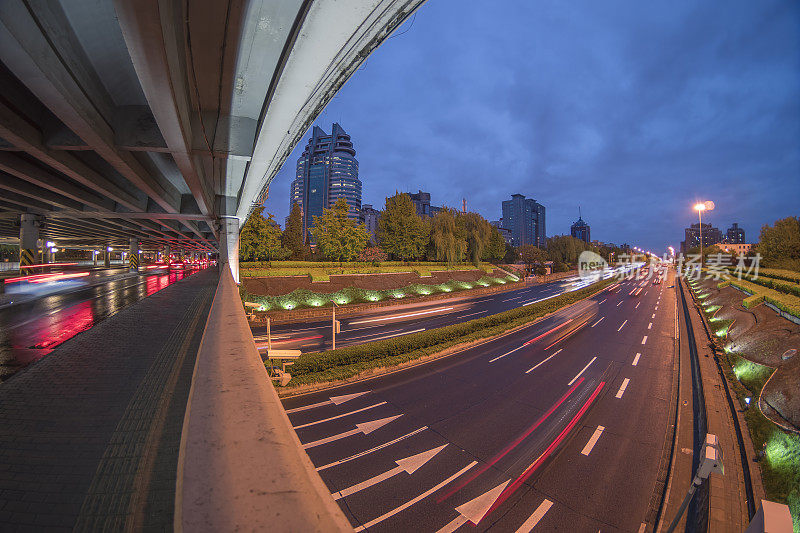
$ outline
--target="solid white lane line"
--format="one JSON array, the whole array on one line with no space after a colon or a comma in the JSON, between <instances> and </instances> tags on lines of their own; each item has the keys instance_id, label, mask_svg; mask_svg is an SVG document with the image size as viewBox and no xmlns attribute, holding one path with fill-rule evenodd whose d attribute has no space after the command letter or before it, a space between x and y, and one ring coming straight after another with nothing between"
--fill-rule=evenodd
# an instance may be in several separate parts
<instances>
[{"instance_id":1,"label":"solid white lane line","mask_svg":"<svg viewBox=\"0 0 800 533\"><path fill-rule=\"evenodd\" d=\"M601 322L604 318L604 316L603 316L593 324L589 327L593 328L594 327Z\"/></svg>"},{"instance_id":2,"label":"solid white lane line","mask_svg":"<svg viewBox=\"0 0 800 533\"><path fill-rule=\"evenodd\" d=\"M307 449L339 440L359 433L368 434L380 428L402 416L403 414L363 423L357 423L355 429L304 444L302 445L303 449Z\"/></svg>"},{"instance_id":3,"label":"solid white lane line","mask_svg":"<svg viewBox=\"0 0 800 533\"><path fill-rule=\"evenodd\" d=\"M457 472L433 487L413 499L398 507L362 525L355 528L355 532L363 531L397 514L434 493L476 465L478 461L473 461Z\"/></svg>"},{"instance_id":4,"label":"solid white lane line","mask_svg":"<svg viewBox=\"0 0 800 533\"><path fill-rule=\"evenodd\" d=\"M580 377L583 373L597 358L596 356L592 358L592 359L567 385L570 386Z\"/></svg>"},{"instance_id":5,"label":"solid white lane line","mask_svg":"<svg viewBox=\"0 0 800 533\"><path fill-rule=\"evenodd\" d=\"M368 410L388 403L384 401L373 405L349 412L331 417L308 423L296 426L293 426L294 429L298 429L307 427L322 423L341 418L354 414Z\"/></svg>"},{"instance_id":6,"label":"solid white lane line","mask_svg":"<svg viewBox=\"0 0 800 533\"><path fill-rule=\"evenodd\" d=\"M408 331L402 331L398 333L395 333L387 335L374 337L371 335L363 337L346 339L346 341L350 341L373 337L369 340L372 341L381 340L398 336L420 332L425 331L426 327L414 330Z\"/></svg>"},{"instance_id":7,"label":"solid white lane line","mask_svg":"<svg viewBox=\"0 0 800 533\"><path fill-rule=\"evenodd\" d=\"M636 353L632 363L632 366L637 366L639 359L641 355L640 353Z\"/></svg>"},{"instance_id":8,"label":"solid white lane line","mask_svg":"<svg viewBox=\"0 0 800 533\"><path fill-rule=\"evenodd\" d=\"M532 301L522 304L522 306L526 306L543 301L552 297L553 296L548 296L550 297L547 297Z\"/></svg>"},{"instance_id":9,"label":"solid white lane line","mask_svg":"<svg viewBox=\"0 0 800 533\"><path fill-rule=\"evenodd\" d=\"M329 400L309 405L286 410L287 414L304 411L310 409L327 405L338 405L359 397L370 392L369 390L362 392L339 396L329 398Z\"/></svg>"},{"instance_id":10,"label":"solid white lane line","mask_svg":"<svg viewBox=\"0 0 800 533\"><path fill-rule=\"evenodd\" d=\"M624 301L620 301L617 305L618 308L623 302Z\"/></svg>"},{"instance_id":11,"label":"solid white lane line","mask_svg":"<svg viewBox=\"0 0 800 533\"><path fill-rule=\"evenodd\" d=\"M522 345L506 353L494 358L488 361L491 363L500 359L525 347L525 345Z\"/></svg>"},{"instance_id":12,"label":"solid white lane line","mask_svg":"<svg viewBox=\"0 0 800 533\"><path fill-rule=\"evenodd\" d=\"M648 338L649 337L645 335L642 340L641 344L643 345L647 343L646 342Z\"/></svg>"},{"instance_id":13,"label":"solid white lane line","mask_svg":"<svg viewBox=\"0 0 800 533\"><path fill-rule=\"evenodd\" d=\"M599 425L594 432L584 447L581 452L582 455L588 456L591 452L593 448L604 431L605 427L601 425Z\"/></svg>"},{"instance_id":14,"label":"solid white lane line","mask_svg":"<svg viewBox=\"0 0 800 533\"><path fill-rule=\"evenodd\" d=\"M520 527L515 533L529 533L536 526L553 504L549 499L545 499L537 508L534 512Z\"/></svg>"},{"instance_id":15,"label":"solid white lane line","mask_svg":"<svg viewBox=\"0 0 800 533\"><path fill-rule=\"evenodd\" d=\"M317 471L321 471L353 460L367 455L410 437L428 429L426 425L407 434L377 446L342 459L316 468Z\"/></svg>"},{"instance_id":16,"label":"solid white lane line","mask_svg":"<svg viewBox=\"0 0 800 533\"><path fill-rule=\"evenodd\" d=\"M638 308L641 302L638 302L635 307L635 309L639 309Z\"/></svg>"},{"instance_id":17,"label":"solid white lane line","mask_svg":"<svg viewBox=\"0 0 800 533\"><path fill-rule=\"evenodd\" d=\"M648 328L647 328L648 330L652 329L652 322L648 324Z\"/></svg>"},{"instance_id":18,"label":"solid white lane line","mask_svg":"<svg viewBox=\"0 0 800 533\"><path fill-rule=\"evenodd\" d=\"M623 395L630 381L630 379L629 378L625 378L622 383L620 388L616 394L616 398L622 398Z\"/></svg>"},{"instance_id":19,"label":"solid white lane line","mask_svg":"<svg viewBox=\"0 0 800 533\"><path fill-rule=\"evenodd\" d=\"M359 324L375 322L404 318L429 314L443 311L452 310L454 307L448 307L444 308L437 308L435 309L402 315L396 315L385 317L373 319L357 321L349 322L348 325L352 325Z\"/></svg>"},{"instance_id":20,"label":"solid white lane line","mask_svg":"<svg viewBox=\"0 0 800 533\"><path fill-rule=\"evenodd\" d=\"M627 322L627 318L621 325L618 329L617 331L619 332L626 324Z\"/></svg>"},{"instance_id":21,"label":"solid white lane line","mask_svg":"<svg viewBox=\"0 0 800 533\"><path fill-rule=\"evenodd\" d=\"M531 372L540 366L548 361L563 350L564 349L559 349L559 350L555 352L539 363L525 372L527 374Z\"/></svg>"},{"instance_id":22,"label":"solid white lane line","mask_svg":"<svg viewBox=\"0 0 800 533\"><path fill-rule=\"evenodd\" d=\"M446 444L436 448L404 458L396 460L397 466L381 474L375 476L362 482L332 494L334 500L338 500L375 485L403 472L412 474L436 455L440 451L448 445Z\"/></svg>"}]
</instances>

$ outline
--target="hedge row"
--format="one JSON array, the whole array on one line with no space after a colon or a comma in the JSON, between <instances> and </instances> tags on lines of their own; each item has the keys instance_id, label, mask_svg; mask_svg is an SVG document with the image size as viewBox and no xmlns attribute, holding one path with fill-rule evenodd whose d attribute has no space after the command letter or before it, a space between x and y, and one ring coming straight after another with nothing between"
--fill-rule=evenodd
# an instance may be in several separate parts
<instances>
[{"instance_id":1,"label":"hedge row","mask_svg":"<svg viewBox=\"0 0 800 533\"><path fill-rule=\"evenodd\" d=\"M733 279L729 282L733 286L753 294L743 300L743 305L747 308L753 307L765 301L794 316L800 318L800 297L782 293L772 289L744 280Z\"/></svg>"},{"instance_id":2,"label":"hedge row","mask_svg":"<svg viewBox=\"0 0 800 533\"><path fill-rule=\"evenodd\" d=\"M306 289L298 289L288 294L278 296L258 295L247 295L250 302L261 305L261 310L311 308L322 307L330 305L334 302L340 305L355 303L367 303L385 300L394 300L416 295L422 296L439 293L452 293L465 290L517 282L520 279L512 275L504 278L485 276L474 282L451 280L438 284L423 284L415 283L402 288L379 290L375 289L347 288L331 293L316 292Z\"/></svg>"},{"instance_id":3,"label":"hedge row","mask_svg":"<svg viewBox=\"0 0 800 533\"><path fill-rule=\"evenodd\" d=\"M534 320L590 296L615 282L615 279L606 279L575 291L557 296L525 307L521 307L486 317L422 332L355 346L350 346L332 351L305 354L296 361L291 370L293 378L288 386L296 386L351 377L367 369L395 365L436 353L453 345L491 337Z\"/></svg>"},{"instance_id":4,"label":"hedge row","mask_svg":"<svg viewBox=\"0 0 800 533\"><path fill-rule=\"evenodd\" d=\"M795 272L790 270L762 268L759 271L759 276L764 276L770 278L786 281L793 283L800 283L800 272Z\"/></svg>"},{"instance_id":5,"label":"hedge row","mask_svg":"<svg viewBox=\"0 0 800 533\"><path fill-rule=\"evenodd\" d=\"M240 269L249 268L304 269L309 268L313 269L326 268L336 269L349 268L364 268L376 266L371 262L347 262L301 261L272 261L270 262L240 262ZM445 269L452 268L472 268L475 266L471 263L463 263L455 264L450 267L444 262L415 262L385 261L379 263L377 266L384 267L412 267L419 266ZM493 265L487 263L479 263L481 267Z\"/></svg>"},{"instance_id":6,"label":"hedge row","mask_svg":"<svg viewBox=\"0 0 800 533\"><path fill-rule=\"evenodd\" d=\"M783 293L800 297L800 284L786 277L778 278L762 276L762 272L759 272L759 276L757 277L742 274L742 279L758 285L760 285Z\"/></svg>"}]
</instances>

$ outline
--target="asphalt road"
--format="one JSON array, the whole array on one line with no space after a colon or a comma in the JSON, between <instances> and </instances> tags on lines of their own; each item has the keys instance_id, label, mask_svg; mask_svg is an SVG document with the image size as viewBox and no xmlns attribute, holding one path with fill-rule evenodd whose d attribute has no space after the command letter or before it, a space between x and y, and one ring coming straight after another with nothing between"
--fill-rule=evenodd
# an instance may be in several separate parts
<instances>
[{"instance_id":1,"label":"asphalt road","mask_svg":"<svg viewBox=\"0 0 800 533\"><path fill-rule=\"evenodd\" d=\"M583 287L587 282L572 278L490 295L452 301L444 300L422 304L400 305L366 311L362 314L341 319L341 332L335 336L337 348L380 340L484 317L532 303ZM330 319L305 321L301 324L280 324L272 327L272 347L276 349L298 349L305 353L331 349L332 324ZM251 328L257 345L262 348L267 346L266 327L260 326Z\"/></svg>"},{"instance_id":2,"label":"asphalt road","mask_svg":"<svg viewBox=\"0 0 800 533\"><path fill-rule=\"evenodd\" d=\"M640 531L652 495L667 428L676 332L676 305L672 274L664 285L627 281L520 331L433 362L350 385L284 400L284 405L301 442L333 495L358 531L464 531L476 524L481 531ZM429 327L439 316L414 319L422 327Z\"/></svg>"},{"instance_id":3,"label":"asphalt road","mask_svg":"<svg viewBox=\"0 0 800 533\"><path fill-rule=\"evenodd\" d=\"M7 300L13 300L16 293L21 298L30 298L30 289L49 294L14 305L0 305L0 381L4 381L28 365L44 357L60 344L87 329L126 306L142 299L198 271L196 267L182 269L153 269L137 275L129 275L126 269L93 270L85 277L63 280L26 287L8 283L5 295ZM75 269L66 272L79 271Z\"/></svg>"}]
</instances>

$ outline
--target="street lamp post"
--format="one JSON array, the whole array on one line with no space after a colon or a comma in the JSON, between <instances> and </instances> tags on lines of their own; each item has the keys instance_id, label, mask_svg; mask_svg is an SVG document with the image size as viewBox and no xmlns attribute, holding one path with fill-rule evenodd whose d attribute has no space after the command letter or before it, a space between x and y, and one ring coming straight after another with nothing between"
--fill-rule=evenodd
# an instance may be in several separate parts
<instances>
[{"instance_id":1,"label":"street lamp post","mask_svg":"<svg viewBox=\"0 0 800 533\"><path fill-rule=\"evenodd\" d=\"M707 210L709 211L714 209L715 205L713 201L707 201L695 204L694 209L698 211L699 221L699 229L700 251L700 265L701 271L703 264L703 253L702 218L702 212Z\"/></svg>"}]
</instances>

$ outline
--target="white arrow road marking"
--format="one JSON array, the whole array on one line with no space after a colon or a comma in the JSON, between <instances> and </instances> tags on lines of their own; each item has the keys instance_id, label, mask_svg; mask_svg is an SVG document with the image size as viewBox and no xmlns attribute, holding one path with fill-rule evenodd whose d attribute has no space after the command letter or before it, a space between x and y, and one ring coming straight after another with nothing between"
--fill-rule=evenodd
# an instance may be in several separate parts
<instances>
[{"instance_id":1,"label":"white arrow road marking","mask_svg":"<svg viewBox=\"0 0 800 533\"><path fill-rule=\"evenodd\" d=\"M632 363L632 366L637 366L639 359L641 355L640 353L636 353Z\"/></svg>"},{"instance_id":2,"label":"white arrow road marking","mask_svg":"<svg viewBox=\"0 0 800 533\"><path fill-rule=\"evenodd\" d=\"M647 343L646 342L648 338L649 337L645 335L642 340L641 344L643 345Z\"/></svg>"},{"instance_id":3,"label":"white arrow road marking","mask_svg":"<svg viewBox=\"0 0 800 533\"><path fill-rule=\"evenodd\" d=\"M605 428L604 426L599 425L581 452L582 455L588 456L591 452L593 448L602 434Z\"/></svg>"},{"instance_id":4,"label":"white arrow road marking","mask_svg":"<svg viewBox=\"0 0 800 533\"><path fill-rule=\"evenodd\" d=\"M475 525L479 523L502 493L505 488L510 482L510 479L483 494L471 500L456 508L459 516L443 527L436 533L452 533L468 521Z\"/></svg>"},{"instance_id":5,"label":"white arrow road marking","mask_svg":"<svg viewBox=\"0 0 800 533\"><path fill-rule=\"evenodd\" d=\"M321 471L350 461L364 456L389 446L419 433L427 429L427 426L424 426L407 434L385 443L342 459L316 468L317 471Z\"/></svg>"},{"instance_id":6,"label":"white arrow road marking","mask_svg":"<svg viewBox=\"0 0 800 533\"><path fill-rule=\"evenodd\" d=\"M409 474L413 474L418 469L435 456L440 451L448 445L446 444L439 447L414 455L396 461L398 466L376 476L331 495L336 501L377 484L405 471Z\"/></svg>"},{"instance_id":7,"label":"white arrow road marking","mask_svg":"<svg viewBox=\"0 0 800 533\"><path fill-rule=\"evenodd\" d=\"M472 461L462 469L428 490L413 499L398 507L354 529L357 532L363 531L399 513L415 504L434 493L476 465L478 461Z\"/></svg>"},{"instance_id":8,"label":"white arrow road marking","mask_svg":"<svg viewBox=\"0 0 800 533\"><path fill-rule=\"evenodd\" d=\"M358 428L315 441L310 442L302 445L303 449L307 449L339 440L359 433L368 434L378 429L402 416L402 414L373 421L355 424Z\"/></svg>"},{"instance_id":9,"label":"white arrow road marking","mask_svg":"<svg viewBox=\"0 0 800 533\"><path fill-rule=\"evenodd\" d=\"M559 349L559 350L555 352L539 363L530 369L525 372L527 374L531 372L540 366L548 361L556 355L562 351L562 349Z\"/></svg>"},{"instance_id":10,"label":"white arrow road marking","mask_svg":"<svg viewBox=\"0 0 800 533\"><path fill-rule=\"evenodd\" d=\"M363 391L363 392L333 397L326 401L321 402L301 407L286 410L287 414L304 411L318 407L329 405L339 405L346 402L361 396L370 392L371 391Z\"/></svg>"},{"instance_id":11,"label":"white arrow road marking","mask_svg":"<svg viewBox=\"0 0 800 533\"><path fill-rule=\"evenodd\" d=\"M520 527L515 533L529 533L538 523L553 504L549 499L545 499L537 508L534 512Z\"/></svg>"},{"instance_id":12,"label":"white arrow road marking","mask_svg":"<svg viewBox=\"0 0 800 533\"><path fill-rule=\"evenodd\" d=\"M568 384L568 386L571 386L583 373L597 358L596 355Z\"/></svg>"},{"instance_id":13,"label":"white arrow road marking","mask_svg":"<svg viewBox=\"0 0 800 533\"><path fill-rule=\"evenodd\" d=\"M368 410L380 406L388 404L386 401L383 401L370 406L338 415L316 421L296 426L293 426L294 429L298 429L307 427L348 416L354 414Z\"/></svg>"},{"instance_id":14,"label":"white arrow road marking","mask_svg":"<svg viewBox=\"0 0 800 533\"><path fill-rule=\"evenodd\" d=\"M630 381L630 379L629 378L625 378L622 383L620 388L616 394L616 398L622 398L623 395Z\"/></svg>"},{"instance_id":15,"label":"white arrow road marking","mask_svg":"<svg viewBox=\"0 0 800 533\"><path fill-rule=\"evenodd\" d=\"M622 328L626 325L627 321L627 318L621 325L618 329L618 332L621 331Z\"/></svg>"}]
</instances>

